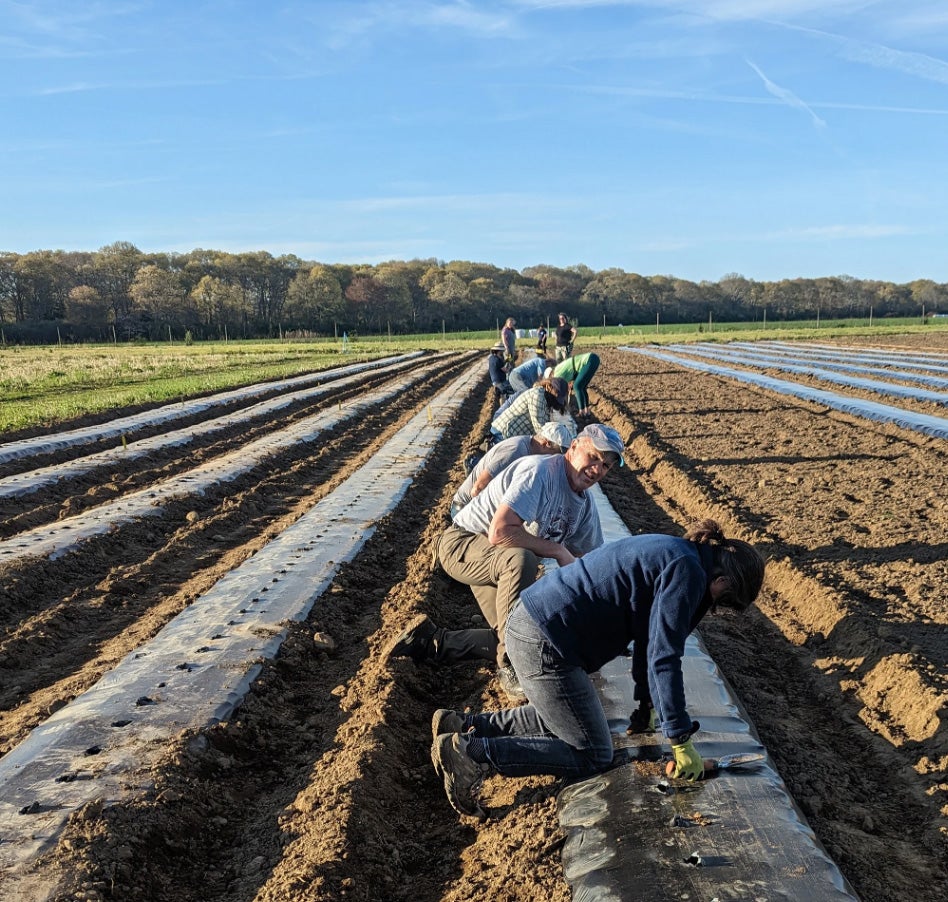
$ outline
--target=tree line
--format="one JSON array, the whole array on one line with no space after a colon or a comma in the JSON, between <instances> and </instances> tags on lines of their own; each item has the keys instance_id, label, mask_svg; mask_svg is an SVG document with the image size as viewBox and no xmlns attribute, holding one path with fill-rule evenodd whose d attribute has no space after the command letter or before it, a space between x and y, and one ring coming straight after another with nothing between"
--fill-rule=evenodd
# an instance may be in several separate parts
<instances>
[{"instance_id":1,"label":"tree line","mask_svg":"<svg viewBox=\"0 0 948 902\"><path fill-rule=\"evenodd\" d=\"M288 333L319 335L485 331L512 315L523 329L546 323L561 311L580 324L632 325L914 316L948 311L948 285L921 278L906 284L857 279L846 275L762 282L732 272L715 282L694 282L668 275L644 276L617 268L594 271L582 264L563 268L539 264L519 271L483 263L434 260L390 261L373 265L317 263L289 255L275 257L264 251L237 253L198 249L185 253L144 253L129 242L117 242L93 252L37 251L21 254L0 251L0 324L5 342L91 341L181 338L187 332L195 339L276 337Z\"/></svg>"}]
</instances>

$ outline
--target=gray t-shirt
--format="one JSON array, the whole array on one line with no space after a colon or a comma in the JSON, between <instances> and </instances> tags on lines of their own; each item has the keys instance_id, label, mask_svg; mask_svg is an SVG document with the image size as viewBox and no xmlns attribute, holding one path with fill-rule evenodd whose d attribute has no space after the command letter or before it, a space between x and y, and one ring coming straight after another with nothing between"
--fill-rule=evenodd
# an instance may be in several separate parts
<instances>
[{"instance_id":1,"label":"gray t-shirt","mask_svg":"<svg viewBox=\"0 0 948 902\"><path fill-rule=\"evenodd\" d=\"M453 506L458 509L467 504L472 498L472 490L481 474L486 471L490 473L492 478L496 476L512 462L530 454L532 436L515 436L498 443L489 449L479 460L453 497Z\"/></svg>"},{"instance_id":2,"label":"gray t-shirt","mask_svg":"<svg viewBox=\"0 0 948 902\"><path fill-rule=\"evenodd\" d=\"M507 505L524 521L525 530L537 537L563 544L577 557L604 544L598 512L593 499L588 492L576 493L569 485L564 454L525 457L513 462L489 483L486 488L455 515L455 525L470 532L486 535L493 517L502 502Z\"/></svg>"}]
</instances>

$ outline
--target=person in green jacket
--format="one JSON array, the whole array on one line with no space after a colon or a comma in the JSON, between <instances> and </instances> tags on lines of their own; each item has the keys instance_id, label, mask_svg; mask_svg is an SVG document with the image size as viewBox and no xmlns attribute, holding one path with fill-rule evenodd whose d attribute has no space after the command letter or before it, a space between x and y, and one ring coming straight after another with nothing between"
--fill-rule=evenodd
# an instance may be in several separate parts
<instances>
[{"instance_id":1,"label":"person in green jacket","mask_svg":"<svg viewBox=\"0 0 948 902\"><path fill-rule=\"evenodd\" d=\"M578 408L578 417L591 416L592 412L587 391L588 386L593 376L599 368L600 362L599 356L591 351L570 357L555 366L553 370L553 376L563 379L570 383Z\"/></svg>"}]
</instances>

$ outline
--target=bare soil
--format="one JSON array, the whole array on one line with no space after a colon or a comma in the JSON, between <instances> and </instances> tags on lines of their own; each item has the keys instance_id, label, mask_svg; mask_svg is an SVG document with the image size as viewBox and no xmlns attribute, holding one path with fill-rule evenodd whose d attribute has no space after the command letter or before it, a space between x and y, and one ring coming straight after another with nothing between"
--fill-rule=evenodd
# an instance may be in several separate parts
<instances>
[{"instance_id":1,"label":"bare soil","mask_svg":"<svg viewBox=\"0 0 948 902\"><path fill-rule=\"evenodd\" d=\"M770 559L768 582L757 609L739 620L707 618L701 635L748 711L795 799L824 845L864 900L948 899L948 609L948 448L945 443L622 351L601 348L602 365L592 385L595 414L627 436L629 467L610 473L602 487L632 532L678 532L696 517L713 516L730 532L758 543ZM277 659L267 665L231 721L170 742L147 795L106 808L93 803L73 816L57 849L37 864L40 872L61 877L59 899L236 902L243 900L568 900L554 800L561 785L554 778L490 779L484 786L487 821L460 820L447 802L429 761L429 718L435 707L490 707L502 703L490 669L463 665L442 669L385 658L384 652L408 621L422 611L447 624L466 624L477 610L468 591L430 568L430 546L447 522L450 497L463 476L462 458L483 438L492 409L486 374L418 479L353 562L346 564L307 622L294 626ZM219 491L195 498L64 558L0 570L0 753L10 748L341 482L471 358L446 361L438 374L367 419L332 431L318 449L301 449ZM55 519L161 477L181 462L156 460L24 499L3 511L19 528ZM211 444L201 455L222 454L253 433ZM313 642L316 632L333 637L331 652Z\"/></svg>"}]
</instances>

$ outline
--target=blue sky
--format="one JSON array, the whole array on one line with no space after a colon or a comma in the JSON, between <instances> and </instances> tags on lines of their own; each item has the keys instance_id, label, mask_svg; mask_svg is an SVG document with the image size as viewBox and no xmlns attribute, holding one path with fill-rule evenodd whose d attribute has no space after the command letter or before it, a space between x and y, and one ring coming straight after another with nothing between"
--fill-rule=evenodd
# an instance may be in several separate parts
<instances>
[{"instance_id":1,"label":"blue sky","mask_svg":"<svg viewBox=\"0 0 948 902\"><path fill-rule=\"evenodd\" d=\"M647 3L598 0L347 0L340 2L148 0L0 2L0 251L91 250L129 240L143 251L260 250L328 263L424 258L473 260L518 269L537 264L574 265L713 281L733 271L760 280L846 274L866 279L948 281L948 20L946 0L653 0Z\"/></svg>"}]
</instances>

